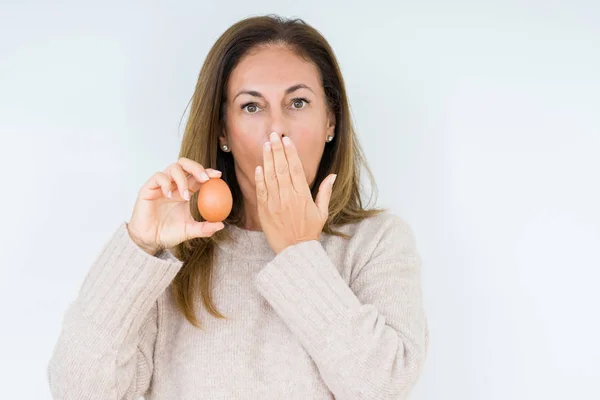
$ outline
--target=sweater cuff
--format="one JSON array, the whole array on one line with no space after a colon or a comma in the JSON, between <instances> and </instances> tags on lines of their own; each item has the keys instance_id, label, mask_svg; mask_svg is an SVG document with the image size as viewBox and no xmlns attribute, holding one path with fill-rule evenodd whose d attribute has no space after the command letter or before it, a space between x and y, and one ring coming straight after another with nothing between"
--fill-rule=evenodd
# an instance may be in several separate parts
<instances>
[{"instance_id":1,"label":"sweater cuff","mask_svg":"<svg viewBox=\"0 0 600 400\"><path fill-rule=\"evenodd\" d=\"M287 324L293 332L299 336L302 342L313 350L329 347L329 351L335 351L336 342L339 338L334 337L334 332L340 331L333 326L346 325L362 304L339 273L319 241L313 240L290 246L281 252L259 272L255 279L255 283L260 293ZM340 347L339 351L348 350Z\"/></svg>"},{"instance_id":2,"label":"sweater cuff","mask_svg":"<svg viewBox=\"0 0 600 400\"><path fill-rule=\"evenodd\" d=\"M122 222L116 231L104 246L102 250L94 262L83 283L73 309L80 322L89 323L118 337L120 333L126 333L134 321L141 323L164 290L168 287L180 269L183 263L164 251L154 256L143 251L131 238L128 231L126 222Z\"/></svg>"}]
</instances>

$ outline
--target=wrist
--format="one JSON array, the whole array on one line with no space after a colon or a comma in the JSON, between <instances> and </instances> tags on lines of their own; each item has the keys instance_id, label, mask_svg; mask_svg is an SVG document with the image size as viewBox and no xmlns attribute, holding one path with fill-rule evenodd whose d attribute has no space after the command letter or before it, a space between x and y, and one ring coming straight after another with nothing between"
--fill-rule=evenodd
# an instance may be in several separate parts
<instances>
[{"instance_id":1,"label":"wrist","mask_svg":"<svg viewBox=\"0 0 600 400\"><path fill-rule=\"evenodd\" d=\"M145 252L153 256L155 256L160 250L160 248L146 244L135 234L135 231L131 230L128 223L126 223L127 230L130 237L133 242L140 248Z\"/></svg>"}]
</instances>

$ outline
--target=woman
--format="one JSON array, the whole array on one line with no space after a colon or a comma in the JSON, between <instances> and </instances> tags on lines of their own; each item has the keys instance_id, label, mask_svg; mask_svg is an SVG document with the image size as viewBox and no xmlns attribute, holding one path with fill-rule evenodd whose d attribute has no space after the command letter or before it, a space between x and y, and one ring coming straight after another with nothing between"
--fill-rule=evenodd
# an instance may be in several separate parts
<instances>
[{"instance_id":1,"label":"woman","mask_svg":"<svg viewBox=\"0 0 600 400\"><path fill-rule=\"evenodd\" d=\"M343 80L332 50L319 32L301 21L269 17L248 18L232 26L217 40L201 69L178 161L152 176L140 190L130 221L122 223L92 266L75 301L69 307L48 370L51 391L57 399L205 399L397 399L406 397L422 369L428 346L428 331L423 309L420 282L420 260L410 228L400 218L384 210L364 209L359 195L360 169L364 164L351 121ZM233 190L234 208L223 224L203 221L197 210L197 192L205 181L221 177Z\"/></svg>"}]
</instances>

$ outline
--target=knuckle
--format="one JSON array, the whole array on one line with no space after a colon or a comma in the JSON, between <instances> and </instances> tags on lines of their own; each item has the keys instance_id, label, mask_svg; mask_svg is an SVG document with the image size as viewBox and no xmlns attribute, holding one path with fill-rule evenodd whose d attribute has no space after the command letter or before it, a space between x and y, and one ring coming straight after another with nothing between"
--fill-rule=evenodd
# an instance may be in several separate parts
<instances>
[{"instance_id":1,"label":"knuckle","mask_svg":"<svg viewBox=\"0 0 600 400\"><path fill-rule=\"evenodd\" d=\"M176 167L172 170L172 174L171 174L174 180L181 180L185 178L186 174L184 170L180 167Z\"/></svg>"},{"instance_id":2,"label":"knuckle","mask_svg":"<svg viewBox=\"0 0 600 400\"><path fill-rule=\"evenodd\" d=\"M167 167L164 172L167 176L171 177L173 176L173 172L177 169L178 165L178 164L174 163L176 164L172 164Z\"/></svg>"},{"instance_id":3,"label":"knuckle","mask_svg":"<svg viewBox=\"0 0 600 400\"><path fill-rule=\"evenodd\" d=\"M301 175L303 172L303 170L301 166L296 164L297 165L292 165L290 168L290 173L294 175Z\"/></svg>"},{"instance_id":4,"label":"knuckle","mask_svg":"<svg viewBox=\"0 0 600 400\"><path fill-rule=\"evenodd\" d=\"M277 175L272 173L269 173L265 175L265 181L269 183L272 183L277 182Z\"/></svg>"},{"instance_id":5,"label":"knuckle","mask_svg":"<svg viewBox=\"0 0 600 400\"><path fill-rule=\"evenodd\" d=\"M267 196L267 191L264 189L262 188L257 190L257 195L260 200L266 200Z\"/></svg>"},{"instance_id":6,"label":"knuckle","mask_svg":"<svg viewBox=\"0 0 600 400\"><path fill-rule=\"evenodd\" d=\"M271 203L272 204L269 204L267 208L268 208L269 213L276 217L281 216L282 212L282 210L277 206Z\"/></svg>"},{"instance_id":7,"label":"knuckle","mask_svg":"<svg viewBox=\"0 0 600 400\"><path fill-rule=\"evenodd\" d=\"M285 208L291 208L293 212L294 207L290 207L290 206L292 202L292 200L291 202L292 197L291 195L285 192L281 194L280 195L281 201Z\"/></svg>"},{"instance_id":8,"label":"knuckle","mask_svg":"<svg viewBox=\"0 0 600 400\"><path fill-rule=\"evenodd\" d=\"M172 170L175 171L183 171L183 167L182 165L178 163L174 163L172 166Z\"/></svg>"},{"instance_id":9,"label":"knuckle","mask_svg":"<svg viewBox=\"0 0 600 400\"><path fill-rule=\"evenodd\" d=\"M165 185L169 180L167 176L164 173L160 172L156 172L152 177L150 181L154 181L159 184L161 185Z\"/></svg>"},{"instance_id":10,"label":"knuckle","mask_svg":"<svg viewBox=\"0 0 600 400\"><path fill-rule=\"evenodd\" d=\"M276 173L279 175L283 175L288 173L289 171L289 170L287 165L281 165L276 167Z\"/></svg>"}]
</instances>

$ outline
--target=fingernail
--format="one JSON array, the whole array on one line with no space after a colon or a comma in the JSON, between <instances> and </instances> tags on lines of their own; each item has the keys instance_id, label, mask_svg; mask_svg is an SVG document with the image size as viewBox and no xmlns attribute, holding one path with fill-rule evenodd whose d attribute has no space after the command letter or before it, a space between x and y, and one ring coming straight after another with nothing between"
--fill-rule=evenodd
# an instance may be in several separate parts
<instances>
[{"instance_id":1,"label":"fingernail","mask_svg":"<svg viewBox=\"0 0 600 400\"><path fill-rule=\"evenodd\" d=\"M189 201L190 199L190 194L189 190L185 190L184 195L185 196L183 196L186 201Z\"/></svg>"},{"instance_id":2,"label":"fingernail","mask_svg":"<svg viewBox=\"0 0 600 400\"><path fill-rule=\"evenodd\" d=\"M277 132L273 132L270 134L271 140L275 140L279 138L278 137Z\"/></svg>"},{"instance_id":3,"label":"fingernail","mask_svg":"<svg viewBox=\"0 0 600 400\"><path fill-rule=\"evenodd\" d=\"M167 196L168 198L172 198L172 191L169 191Z\"/></svg>"},{"instance_id":4,"label":"fingernail","mask_svg":"<svg viewBox=\"0 0 600 400\"><path fill-rule=\"evenodd\" d=\"M201 177L205 180L209 180L210 178L206 172L203 172L201 175Z\"/></svg>"},{"instance_id":5,"label":"fingernail","mask_svg":"<svg viewBox=\"0 0 600 400\"><path fill-rule=\"evenodd\" d=\"M336 179L337 175L338 174L334 174L332 179L331 180L331 185L333 185Z\"/></svg>"},{"instance_id":6,"label":"fingernail","mask_svg":"<svg viewBox=\"0 0 600 400\"><path fill-rule=\"evenodd\" d=\"M289 146L291 144L291 140L286 136L285 137L284 136L282 140L284 144L284 145Z\"/></svg>"},{"instance_id":7,"label":"fingernail","mask_svg":"<svg viewBox=\"0 0 600 400\"><path fill-rule=\"evenodd\" d=\"M265 145L265 149L268 151L272 150L271 149L271 144L270 142L266 142Z\"/></svg>"}]
</instances>

